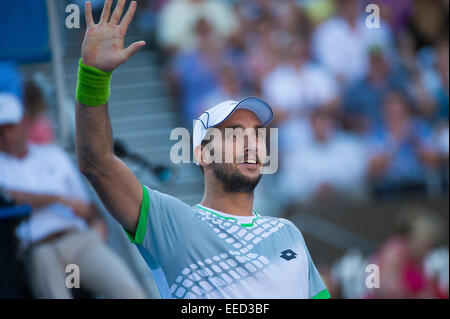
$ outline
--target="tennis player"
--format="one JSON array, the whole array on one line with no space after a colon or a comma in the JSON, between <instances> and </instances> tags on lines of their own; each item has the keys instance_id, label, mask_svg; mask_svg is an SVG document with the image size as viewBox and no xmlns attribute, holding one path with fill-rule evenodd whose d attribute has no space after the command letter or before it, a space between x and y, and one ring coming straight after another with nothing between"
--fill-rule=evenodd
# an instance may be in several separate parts
<instances>
[{"instance_id":1,"label":"tennis player","mask_svg":"<svg viewBox=\"0 0 450 319\"><path fill-rule=\"evenodd\" d=\"M123 227L132 243L136 244L152 272L162 298L330 298L329 294L311 258L302 235L298 228L288 220L261 215L253 210L253 191L261 177L261 168L266 156L264 137L257 132L269 124L273 116L271 107L261 99L252 97L239 101L226 101L203 113L194 126L194 137L195 157L204 174L205 190L202 202L192 207L173 197L142 185L124 163L114 155L110 120L108 114L109 83L113 71L132 56L138 49L145 45L144 41L135 42L125 49L123 45L125 35L136 9L136 1L132 2L120 22L125 0L119 0L111 15L112 0L106 0L99 23L94 25L90 2L86 2L85 9L87 28L82 48L77 87L76 146L80 170L88 178L108 210ZM230 163L216 161L220 152L205 152L205 137L212 128L222 131L221 139L213 139L210 143L220 144L223 153L229 147L237 149ZM252 138L239 139L234 130L227 134L225 128L239 128L253 133Z\"/></svg>"}]
</instances>

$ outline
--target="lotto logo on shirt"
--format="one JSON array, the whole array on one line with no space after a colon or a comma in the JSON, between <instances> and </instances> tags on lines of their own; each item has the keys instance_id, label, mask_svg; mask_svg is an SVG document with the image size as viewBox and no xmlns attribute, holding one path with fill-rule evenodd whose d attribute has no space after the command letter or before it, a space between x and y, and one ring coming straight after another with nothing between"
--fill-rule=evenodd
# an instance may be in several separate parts
<instances>
[{"instance_id":1,"label":"lotto logo on shirt","mask_svg":"<svg viewBox=\"0 0 450 319\"><path fill-rule=\"evenodd\" d=\"M280 257L288 261L292 260L292 259L296 258L297 254L298 253L296 253L290 249L288 249L281 252L281 256Z\"/></svg>"}]
</instances>

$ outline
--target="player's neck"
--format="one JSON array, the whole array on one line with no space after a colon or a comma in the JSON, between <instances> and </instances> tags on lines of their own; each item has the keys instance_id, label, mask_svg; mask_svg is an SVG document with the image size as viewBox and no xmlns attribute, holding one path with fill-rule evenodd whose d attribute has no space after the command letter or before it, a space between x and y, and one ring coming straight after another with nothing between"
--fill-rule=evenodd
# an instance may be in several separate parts
<instances>
[{"instance_id":1,"label":"player's neck","mask_svg":"<svg viewBox=\"0 0 450 319\"><path fill-rule=\"evenodd\" d=\"M229 214L241 216L249 216L253 215L252 211L253 201L253 193L228 193L221 190L210 190L206 189L201 203L203 206L211 208L215 210Z\"/></svg>"}]
</instances>

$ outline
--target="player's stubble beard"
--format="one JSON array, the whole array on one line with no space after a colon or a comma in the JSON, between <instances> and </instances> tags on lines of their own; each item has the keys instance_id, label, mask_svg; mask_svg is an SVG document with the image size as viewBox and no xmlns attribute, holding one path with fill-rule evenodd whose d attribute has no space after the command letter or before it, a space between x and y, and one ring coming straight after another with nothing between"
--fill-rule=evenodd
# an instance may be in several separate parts
<instances>
[{"instance_id":1,"label":"player's stubble beard","mask_svg":"<svg viewBox=\"0 0 450 319\"><path fill-rule=\"evenodd\" d=\"M244 193L251 194L259 182L262 176L260 173L257 177L253 178L248 177L241 173L233 164L227 163L211 163L214 174L219 181L222 185L223 190L228 193Z\"/></svg>"}]
</instances>

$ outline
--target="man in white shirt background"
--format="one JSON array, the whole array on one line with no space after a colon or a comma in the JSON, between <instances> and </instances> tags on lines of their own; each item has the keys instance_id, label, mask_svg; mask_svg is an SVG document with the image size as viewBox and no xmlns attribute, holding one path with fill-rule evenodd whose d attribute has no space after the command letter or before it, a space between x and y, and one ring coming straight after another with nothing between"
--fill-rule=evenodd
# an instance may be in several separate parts
<instances>
[{"instance_id":1,"label":"man in white shirt background","mask_svg":"<svg viewBox=\"0 0 450 319\"><path fill-rule=\"evenodd\" d=\"M390 53L393 42L392 33L389 26L380 18L380 28L368 28L365 23L366 17L362 14L363 10L363 2L356 0L341 0L337 2L338 14L325 21L316 28L312 35L311 43L313 55L318 62L335 75L339 84L344 86L366 75L369 67L369 47L378 46Z\"/></svg>"},{"instance_id":2,"label":"man in white shirt background","mask_svg":"<svg viewBox=\"0 0 450 319\"><path fill-rule=\"evenodd\" d=\"M354 135L343 132L339 127L335 116L330 112L324 109L318 108L311 114L309 127L310 131L309 137L302 146L287 154L284 163L288 169L280 170L280 187L287 196L289 201L299 202L306 201L344 198L349 199L364 199L367 195L367 187L365 181L369 159L367 149L362 140Z\"/></svg>"},{"instance_id":3,"label":"man in white shirt background","mask_svg":"<svg viewBox=\"0 0 450 319\"><path fill-rule=\"evenodd\" d=\"M105 243L106 227L99 211L91 202L78 170L73 165L68 155L56 145L42 145L28 144L26 130L28 119L19 100L15 95L0 91L0 184L11 196L17 204L30 204L33 208L33 212L28 220L23 221L16 229L16 234L20 241L21 250L26 253L25 266L33 296L37 298L72 298L73 294L66 286L66 267L70 264L78 265L80 272L80 286L95 297L120 298L142 298L146 295L125 264Z\"/></svg>"}]
</instances>

